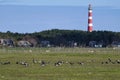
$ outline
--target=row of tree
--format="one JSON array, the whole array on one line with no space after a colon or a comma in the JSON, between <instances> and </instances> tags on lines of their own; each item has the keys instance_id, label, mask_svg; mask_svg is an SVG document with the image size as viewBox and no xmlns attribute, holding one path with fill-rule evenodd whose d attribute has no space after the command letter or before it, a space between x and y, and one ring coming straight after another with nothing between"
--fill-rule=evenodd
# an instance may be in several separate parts
<instances>
[{"instance_id":1,"label":"row of tree","mask_svg":"<svg viewBox=\"0 0 120 80\"><path fill-rule=\"evenodd\" d=\"M51 29L53 30L48 30L39 32L31 33L14 33L9 31L5 32L0 32L0 38L3 39L11 39L15 42L22 40L28 40L32 38L34 38L37 42L37 46L39 46L40 45L42 41L49 41L52 46L69 46L73 43L77 43L77 46L84 46L84 47L89 45L89 42L92 41L100 42L104 43L105 47L106 46L113 44L111 43L115 41L120 42L120 32L104 31L96 31L90 32L78 30L65 30Z\"/></svg>"}]
</instances>

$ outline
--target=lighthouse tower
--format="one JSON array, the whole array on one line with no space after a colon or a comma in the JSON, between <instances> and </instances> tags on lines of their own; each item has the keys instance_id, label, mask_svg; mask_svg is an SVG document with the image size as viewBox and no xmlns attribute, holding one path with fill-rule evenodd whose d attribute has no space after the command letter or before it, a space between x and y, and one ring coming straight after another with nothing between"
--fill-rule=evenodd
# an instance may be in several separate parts
<instances>
[{"instance_id":1,"label":"lighthouse tower","mask_svg":"<svg viewBox=\"0 0 120 80\"><path fill-rule=\"evenodd\" d=\"M92 8L91 4L89 4L88 11L88 32L92 32L93 28L92 17Z\"/></svg>"}]
</instances>

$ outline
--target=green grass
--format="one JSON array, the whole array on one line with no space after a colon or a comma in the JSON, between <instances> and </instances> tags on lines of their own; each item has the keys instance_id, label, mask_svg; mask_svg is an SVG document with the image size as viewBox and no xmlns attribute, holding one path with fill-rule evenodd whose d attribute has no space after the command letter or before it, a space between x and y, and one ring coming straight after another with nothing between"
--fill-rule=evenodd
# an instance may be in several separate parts
<instances>
[{"instance_id":1,"label":"green grass","mask_svg":"<svg viewBox=\"0 0 120 80\"><path fill-rule=\"evenodd\" d=\"M119 48L115 49L109 48L100 48L102 49L94 48L1 48L0 51L0 62L10 61L12 63L9 65L4 65L0 64L0 80L119 80L120 78L120 64L115 63L115 64L110 63L108 64L101 64L102 61L108 61L108 58L111 58L113 62L114 61L120 59L120 50ZM40 66L40 64L33 64L32 60L33 60L34 57L37 60L43 60L50 63L45 66ZM75 65L71 65L66 63L60 66L54 66L54 63L60 60L63 60L64 62L68 61L69 62L73 62L74 64ZM28 67L24 67L26 66L16 64L17 61L26 61L30 64ZM84 62L84 65L80 65L76 63L79 62Z\"/></svg>"}]
</instances>

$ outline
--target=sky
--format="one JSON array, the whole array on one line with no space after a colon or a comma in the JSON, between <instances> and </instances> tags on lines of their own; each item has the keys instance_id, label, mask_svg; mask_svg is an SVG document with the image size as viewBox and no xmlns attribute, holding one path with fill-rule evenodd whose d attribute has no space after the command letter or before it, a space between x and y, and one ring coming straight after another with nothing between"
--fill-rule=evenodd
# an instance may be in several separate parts
<instances>
[{"instance_id":1,"label":"sky","mask_svg":"<svg viewBox=\"0 0 120 80\"><path fill-rule=\"evenodd\" d=\"M93 30L98 31L105 31L103 30L111 31L120 32L120 4L119 6L120 0L0 0L0 32L7 32L7 31L23 33L28 33L39 32L45 30L58 29L77 30L82 30L87 31L88 21L88 5L91 4L93 9Z\"/></svg>"}]
</instances>

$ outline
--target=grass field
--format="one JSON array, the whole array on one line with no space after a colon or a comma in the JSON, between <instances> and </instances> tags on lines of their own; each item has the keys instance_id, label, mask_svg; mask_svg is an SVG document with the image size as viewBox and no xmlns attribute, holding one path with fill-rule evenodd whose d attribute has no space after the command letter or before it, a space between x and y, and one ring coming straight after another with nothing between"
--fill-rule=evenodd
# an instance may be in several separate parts
<instances>
[{"instance_id":1,"label":"grass field","mask_svg":"<svg viewBox=\"0 0 120 80\"><path fill-rule=\"evenodd\" d=\"M102 49L94 48L1 48L0 51L0 80L120 80L120 66L119 62L120 58L120 49L118 48L115 49L111 48L100 48ZM29 64L29 66L19 65L21 64L16 64L16 62L25 61ZM59 61L63 61L62 65L56 66L54 64ZM41 62L38 61L44 61L45 62L45 66L41 66ZM32 62L34 58L37 62L36 64ZM6 62L10 62L10 64L2 64ZM78 63L83 63L81 64Z\"/></svg>"}]
</instances>

